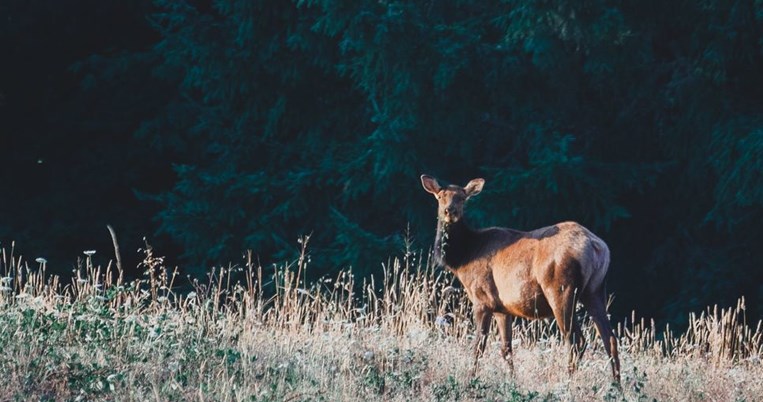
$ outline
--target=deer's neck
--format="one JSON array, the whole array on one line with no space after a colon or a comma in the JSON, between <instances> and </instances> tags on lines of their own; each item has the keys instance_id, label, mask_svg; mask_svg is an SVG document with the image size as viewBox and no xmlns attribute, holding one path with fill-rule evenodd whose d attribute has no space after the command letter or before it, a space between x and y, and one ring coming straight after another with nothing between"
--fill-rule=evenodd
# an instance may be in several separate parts
<instances>
[{"instance_id":1,"label":"deer's neck","mask_svg":"<svg viewBox=\"0 0 763 402\"><path fill-rule=\"evenodd\" d=\"M448 224L438 221L435 243L435 260L439 265L443 265L452 270L456 270L465 263L470 252L471 240L475 235L476 231L472 229L462 219L457 222Z\"/></svg>"}]
</instances>

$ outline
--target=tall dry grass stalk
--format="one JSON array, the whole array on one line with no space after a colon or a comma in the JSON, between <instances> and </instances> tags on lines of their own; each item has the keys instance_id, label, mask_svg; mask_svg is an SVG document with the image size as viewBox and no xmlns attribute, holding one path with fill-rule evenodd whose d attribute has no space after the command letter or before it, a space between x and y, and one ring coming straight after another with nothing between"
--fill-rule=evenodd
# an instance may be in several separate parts
<instances>
[{"instance_id":1,"label":"tall dry grass stalk","mask_svg":"<svg viewBox=\"0 0 763 402\"><path fill-rule=\"evenodd\" d=\"M206 281L192 281L192 288L180 293L176 285L180 270L170 269L148 244L143 250L144 277L125 283L122 271L110 263L101 268L92 252L80 261L69 280L47 275L43 258L31 265L10 250L2 249L0 301L0 400L52 399L109 400L473 400L644 400L754 400L763 394L760 358L763 351L761 323L751 327L746 323L744 299L731 308L716 307L690 317L689 330L680 334L657 329L653 322L633 317L618 325L623 371L622 388L609 383L608 363L591 324L586 319L583 330L591 345L576 375L566 374L566 350L552 321L516 321L514 327L516 373L511 374L499 356L496 334L476 376L472 376L471 345L473 341L470 305L450 274L434 268L425 256L408 252L381 265L379 275L359 280L348 271L307 284L304 279L309 268L308 237L301 239L302 254L296 261L270 269L257 265L249 252L241 264L212 269Z\"/></svg>"}]
</instances>

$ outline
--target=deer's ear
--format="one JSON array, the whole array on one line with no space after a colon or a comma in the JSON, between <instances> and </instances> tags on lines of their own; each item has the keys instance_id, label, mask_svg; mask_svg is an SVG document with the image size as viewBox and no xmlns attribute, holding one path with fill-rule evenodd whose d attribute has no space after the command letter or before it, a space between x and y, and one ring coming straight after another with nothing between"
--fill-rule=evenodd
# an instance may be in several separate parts
<instances>
[{"instance_id":1,"label":"deer's ear","mask_svg":"<svg viewBox=\"0 0 763 402\"><path fill-rule=\"evenodd\" d=\"M469 197L479 194L482 190L485 182L485 180L481 178L477 178L470 181L464 188L465 194Z\"/></svg>"},{"instance_id":2,"label":"deer's ear","mask_svg":"<svg viewBox=\"0 0 763 402\"><path fill-rule=\"evenodd\" d=\"M421 175L421 181L423 186L426 191L432 194L437 194L441 189L441 187L435 178L427 175Z\"/></svg>"}]
</instances>

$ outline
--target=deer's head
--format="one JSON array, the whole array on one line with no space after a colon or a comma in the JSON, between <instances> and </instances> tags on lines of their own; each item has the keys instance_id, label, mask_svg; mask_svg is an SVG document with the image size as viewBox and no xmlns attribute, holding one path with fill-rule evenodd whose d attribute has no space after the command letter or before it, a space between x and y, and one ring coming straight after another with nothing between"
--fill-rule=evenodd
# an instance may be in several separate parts
<instances>
[{"instance_id":1,"label":"deer's head","mask_svg":"<svg viewBox=\"0 0 763 402\"><path fill-rule=\"evenodd\" d=\"M481 178L473 179L464 187L453 185L442 187L434 177L426 175L421 175L421 181L423 186L426 191L434 195L438 202L438 219L446 224L451 224L459 221L463 217L464 209L464 205L467 199L481 192L485 181Z\"/></svg>"}]
</instances>

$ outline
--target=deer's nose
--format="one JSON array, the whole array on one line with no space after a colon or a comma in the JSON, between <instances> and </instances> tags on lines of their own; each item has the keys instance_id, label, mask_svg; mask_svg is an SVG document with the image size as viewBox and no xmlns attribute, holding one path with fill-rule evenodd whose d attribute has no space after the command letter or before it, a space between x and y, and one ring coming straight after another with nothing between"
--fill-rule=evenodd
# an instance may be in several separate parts
<instances>
[{"instance_id":1,"label":"deer's nose","mask_svg":"<svg viewBox=\"0 0 763 402\"><path fill-rule=\"evenodd\" d=\"M455 211L455 208L453 207L447 207L444 212L446 216L453 215Z\"/></svg>"}]
</instances>

